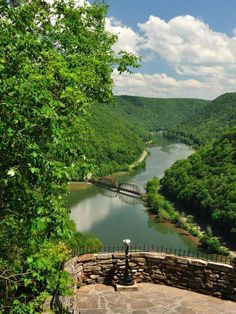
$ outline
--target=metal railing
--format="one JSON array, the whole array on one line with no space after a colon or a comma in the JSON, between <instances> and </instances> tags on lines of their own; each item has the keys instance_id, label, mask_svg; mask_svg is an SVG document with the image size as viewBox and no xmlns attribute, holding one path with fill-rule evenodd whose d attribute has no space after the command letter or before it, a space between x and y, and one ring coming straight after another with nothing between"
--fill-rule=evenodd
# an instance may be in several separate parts
<instances>
[{"instance_id":1,"label":"metal railing","mask_svg":"<svg viewBox=\"0 0 236 314\"><path fill-rule=\"evenodd\" d=\"M171 247L167 248L162 246L150 245L140 245L132 244L129 249L130 253L135 252L154 252L158 253L169 254L181 257L187 257L196 259L200 259L204 260L227 264L233 264L232 258L223 254L212 254L199 250L185 250L181 248L175 248ZM90 247L86 246L73 250L73 256L79 256L84 254L95 253L105 253L124 252L126 248L122 245L115 245L117 246L109 245L98 247Z\"/></svg>"}]
</instances>

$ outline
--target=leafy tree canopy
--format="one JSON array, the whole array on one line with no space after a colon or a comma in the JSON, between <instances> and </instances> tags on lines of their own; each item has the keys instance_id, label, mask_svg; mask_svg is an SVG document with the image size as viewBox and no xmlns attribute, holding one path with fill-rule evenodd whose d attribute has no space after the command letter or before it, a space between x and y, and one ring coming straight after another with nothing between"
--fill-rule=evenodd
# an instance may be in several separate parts
<instances>
[{"instance_id":1,"label":"leafy tree canopy","mask_svg":"<svg viewBox=\"0 0 236 314\"><path fill-rule=\"evenodd\" d=\"M203 107L199 107L195 114L189 117L184 121L176 127L176 125L173 129L169 129L167 133L168 136L180 139L180 140L197 147L212 141L220 136L232 127L236 125L236 93L227 93L218 97Z\"/></svg>"},{"instance_id":2,"label":"leafy tree canopy","mask_svg":"<svg viewBox=\"0 0 236 314\"><path fill-rule=\"evenodd\" d=\"M117 37L105 31L105 19L108 8L97 1L94 5L77 6L73 0L62 1L24 0L12 1L11 6L6 0L0 0L0 48L1 52L0 63L0 168L1 175L0 180L0 243L0 309L5 313L40 313L43 300L56 289L63 288L64 279L57 267L69 254L65 244L66 239L72 236L68 221L68 212L62 198L71 177L76 173L86 173L90 166L84 158L80 143L85 143L89 136L85 118L90 106L94 101L107 102L112 96L112 84L111 73L115 67L121 72L130 71L129 66L137 66L138 58L124 52L117 54L113 52L112 47Z\"/></svg>"},{"instance_id":3,"label":"leafy tree canopy","mask_svg":"<svg viewBox=\"0 0 236 314\"><path fill-rule=\"evenodd\" d=\"M162 187L169 192L176 198L184 203L191 213L207 221L214 227L218 229L218 233L227 233L235 242L236 236L236 175L236 128L235 128L221 136L219 140L215 140L212 145L207 145L200 148L200 150L192 155L186 160L177 161L171 168L166 171L164 176L161 181Z\"/></svg>"}]
</instances>

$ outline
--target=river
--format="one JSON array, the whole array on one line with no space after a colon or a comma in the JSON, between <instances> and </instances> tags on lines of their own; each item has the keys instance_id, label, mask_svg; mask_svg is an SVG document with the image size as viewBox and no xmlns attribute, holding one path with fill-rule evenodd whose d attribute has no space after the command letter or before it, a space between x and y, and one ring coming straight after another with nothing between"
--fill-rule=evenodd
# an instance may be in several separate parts
<instances>
[{"instance_id":1,"label":"river","mask_svg":"<svg viewBox=\"0 0 236 314\"><path fill-rule=\"evenodd\" d=\"M138 245L151 245L169 247L181 248L185 250L197 250L197 241L191 236L181 229L175 227L173 224L156 222L155 218L149 216L147 211L143 205L134 199L125 197L112 192L107 191L92 185L82 184L77 185L73 185L69 197L69 205L71 209L71 218L75 221L78 231L85 232L92 232L106 245L120 245L123 239L128 238L134 243ZM135 171L131 173L121 174L114 174L112 177L120 182L126 182L133 183L144 189L147 180L155 176L162 177L165 170L169 168L176 160L187 158L193 151L185 144L173 142L162 137L159 138L158 146L148 148L149 154L146 160L146 165L145 169Z\"/></svg>"}]
</instances>

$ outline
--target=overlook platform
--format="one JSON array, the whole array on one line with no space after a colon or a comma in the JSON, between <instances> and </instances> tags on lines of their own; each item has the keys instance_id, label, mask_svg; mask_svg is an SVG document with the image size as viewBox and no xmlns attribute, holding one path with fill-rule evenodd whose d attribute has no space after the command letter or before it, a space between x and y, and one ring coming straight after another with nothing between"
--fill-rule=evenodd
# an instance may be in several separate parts
<instances>
[{"instance_id":1,"label":"overlook platform","mask_svg":"<svg viewBox=\"0 0 236 314\"><path fill-rule=\"evenodd\" d=\"M80 314L109 314L113 313L136 314L218 314L236 314L236 302L223 300L209 296L190 291L183 290L176 288L167 286L148 283L138 283L138 291L122 292L115 292L114 287L98 284L85 286L79 289L77 293L78 310Z\"/></svg>"}]
</instances>

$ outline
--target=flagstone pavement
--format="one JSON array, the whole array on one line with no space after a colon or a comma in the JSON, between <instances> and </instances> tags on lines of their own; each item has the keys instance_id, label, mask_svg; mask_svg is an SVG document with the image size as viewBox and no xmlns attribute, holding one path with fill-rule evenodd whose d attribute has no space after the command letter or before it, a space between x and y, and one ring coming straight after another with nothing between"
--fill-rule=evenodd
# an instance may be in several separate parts
<instances>
[{"instance_id":1,"label":"flagstone pavement","mask_svg":"<svg viewBox=\"0 0 236 314\"><path fill-rule=\"evenodd\" d=\"M152 313L153 314L236 314L236 302L228 301L205 295L172 287L148 283L138 283L138 291L120 292L116 292L113 287L100 284L85 286L79 289L77 295L80 314L109 314L113 313L142 314Z\"/></svg>"}]
</instances>

